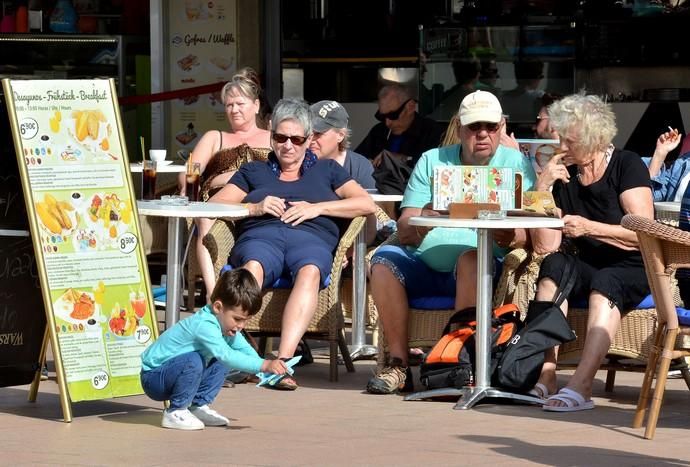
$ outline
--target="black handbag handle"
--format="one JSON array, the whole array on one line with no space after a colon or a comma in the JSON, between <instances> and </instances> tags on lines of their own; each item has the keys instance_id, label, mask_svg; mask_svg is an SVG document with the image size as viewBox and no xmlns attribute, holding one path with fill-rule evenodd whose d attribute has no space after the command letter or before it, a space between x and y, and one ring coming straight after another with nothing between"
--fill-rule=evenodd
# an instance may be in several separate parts
<instances>
[{"instance_id":1,"label":"black handbag handle","mask_svg":"<svg viewBox=\"0 0 690 467\"><path fill-rule=\"evenodd\" d=\"M554 295L554 305L559 307L568 296L572 290L577 279L577 275L575 267L575 260L571 255L564 254L566 262L563 274L562 274L560 283Z\"/></svg>"}]
</instances>

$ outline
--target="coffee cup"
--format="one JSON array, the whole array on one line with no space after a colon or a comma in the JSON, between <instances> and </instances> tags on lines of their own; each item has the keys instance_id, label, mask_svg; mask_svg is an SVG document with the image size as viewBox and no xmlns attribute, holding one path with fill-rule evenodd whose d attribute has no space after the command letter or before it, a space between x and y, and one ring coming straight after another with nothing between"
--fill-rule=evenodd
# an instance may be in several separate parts
<instances>
[{"instance_id":1,"label":"coffee cup","mask_svg":"<svg viewBox=\"0 0 690 467\"><path fill-rule=\"evenodd\" d=\"M156 162L161 162L165 160L167 151L164 149L150 149L149 152L150 159Z\"/></svg>"}]
</instances>

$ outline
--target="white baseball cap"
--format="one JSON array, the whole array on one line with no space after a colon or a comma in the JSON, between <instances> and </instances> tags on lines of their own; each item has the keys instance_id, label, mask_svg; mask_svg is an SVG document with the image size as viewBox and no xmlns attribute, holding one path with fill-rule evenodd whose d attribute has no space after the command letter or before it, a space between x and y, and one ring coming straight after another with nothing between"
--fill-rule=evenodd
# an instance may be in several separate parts
<instances>
[{"instance_id":1,"label":"white baseball cap","mask_svg":"<svg viewBox=\"0 0 690 467\"><path fill-rule=\"evenodd\" d=\"M494 94L484 91L479 90L467 95L461 102L458 114L460 122L463 126L478 122L500 123L502 116L502 109L499 101Z\"/></svg>"}]
</instances>

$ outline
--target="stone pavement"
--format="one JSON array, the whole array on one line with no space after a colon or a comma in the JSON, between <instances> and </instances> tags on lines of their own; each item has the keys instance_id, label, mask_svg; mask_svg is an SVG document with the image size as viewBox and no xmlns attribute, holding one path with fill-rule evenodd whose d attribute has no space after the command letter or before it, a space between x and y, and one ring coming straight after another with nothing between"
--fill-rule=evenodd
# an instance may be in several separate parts
<instances>
[{"instance_id":1,"label":"stone pavement","mask_svg":"<svg viewBox=\"0 0 690 467\"><path fill-rule=\"evenodd\" d=\"M36 404L26 402L28 387L0 388L0 465L200 465L221 464L252 465L479 465L630 466L690 466L690 393L681 379L669 380L655 440L643 440L643 429L630 429L642 374L618 373L615 392L607 396L603 389L605 373L601 372L595 384L596 410L567 414L544 413L539 407L489 404L467 411L455 411L451 402L405 402L398 396L372 396L362 391L375 363L357 361L354 375L341 370L339 383L328 383L327 359L317 358L316 363L296 369L301 388L294 392L283 392L244 385L223 389L213 407L232 419L230 428L209 428L195 433L160 429L161 406L143 396L73 404L74 422L63 424L54 376L42 383ZM562 384L568 373L561 373Z\"/></svg>"}]
</instances>

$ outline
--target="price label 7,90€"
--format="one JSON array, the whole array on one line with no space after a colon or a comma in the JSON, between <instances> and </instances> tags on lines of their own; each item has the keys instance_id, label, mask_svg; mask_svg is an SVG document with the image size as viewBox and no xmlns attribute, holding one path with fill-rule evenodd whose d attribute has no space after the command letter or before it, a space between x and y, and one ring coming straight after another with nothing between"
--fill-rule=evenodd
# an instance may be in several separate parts
<instances>
[{"instance_id":1,"label":"price label 7,90\u20ac","mask_svg":"<svg viewBox=\"0 0 690 467\"><path fill-rule=\"evenodd\" d=\"M136 249L137 245L137 238L133 233L127 232L123 234L118 238L118 245L120 252L127 254L131 253Z\"/></svg>"}]
</instances>

